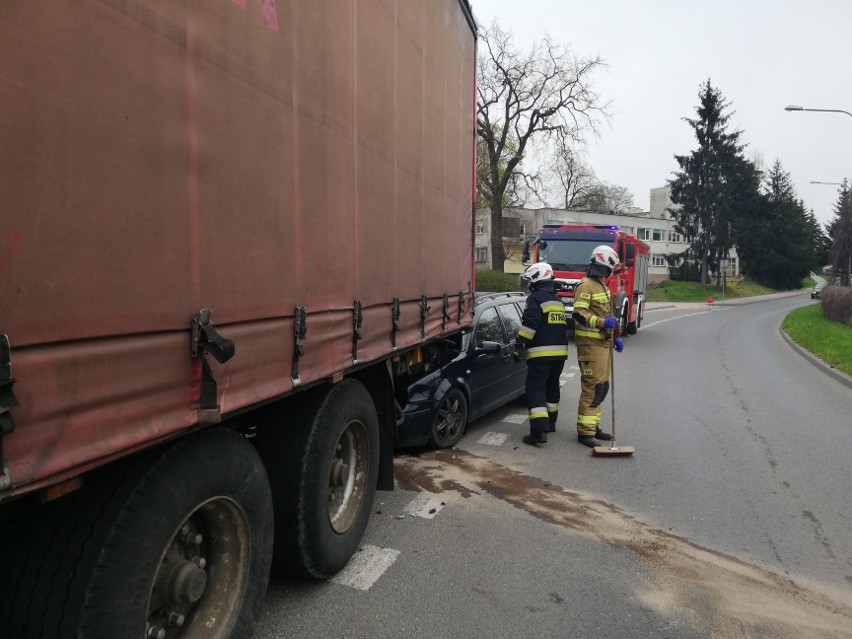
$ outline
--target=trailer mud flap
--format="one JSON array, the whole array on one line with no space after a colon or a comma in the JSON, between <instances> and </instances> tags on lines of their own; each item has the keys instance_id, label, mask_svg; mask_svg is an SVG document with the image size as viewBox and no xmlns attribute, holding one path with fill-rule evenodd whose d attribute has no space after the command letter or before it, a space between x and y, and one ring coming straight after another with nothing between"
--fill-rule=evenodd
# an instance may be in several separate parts
<instances>
[{"instance_id":1,"label":"trailer mud flap","mask_svg":"<svg viewBox=\"0 0 852 639\"><path fill-rule=\"evenodd\" d=\"M205 355L209 354L220 364L227 362L235 353L235 346L233 342L223 337L216 331L211 322L212 311L208 308L204 308L192 321L192 336L191 357L201 359L200 399L198 417L198 423L218 423L221 419L218 401L217 383Z\"/></svg>"},{"instance_id":2,"label":"trailer mud flap","mask_svg":"<svg viewBox=\"0 0 852 639\"><path fill-rule=\"evenodd\" d=\"M14 430L15 426L12 416L8 411L19 404L13 392L12 387L15 381L11 373L11 349L8 337L4 334L0 334L0 491L11 486L11 478L5 460L3 449L3 438Z\"/></svg>"}]
</instances>

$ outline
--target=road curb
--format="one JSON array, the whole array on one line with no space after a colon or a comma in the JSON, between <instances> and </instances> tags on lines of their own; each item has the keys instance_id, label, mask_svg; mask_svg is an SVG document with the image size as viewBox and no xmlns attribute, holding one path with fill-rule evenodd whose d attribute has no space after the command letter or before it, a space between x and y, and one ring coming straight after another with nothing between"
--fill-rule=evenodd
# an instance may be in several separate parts
<instances>
[{"instance_id":1,"label":"road curb","mask_svg":"<svg viewBox=\"0 0 852 639\"><path fill-rule=\"evenodd\" d=\"M794 341L784 330L782 326L779 326L779 331L785 341L797 352L805 359L824 372L848 387L852 388L852 377L832 367L824 361L818 358L808 351L804 349Z\"/></svg>"}]
</instances>

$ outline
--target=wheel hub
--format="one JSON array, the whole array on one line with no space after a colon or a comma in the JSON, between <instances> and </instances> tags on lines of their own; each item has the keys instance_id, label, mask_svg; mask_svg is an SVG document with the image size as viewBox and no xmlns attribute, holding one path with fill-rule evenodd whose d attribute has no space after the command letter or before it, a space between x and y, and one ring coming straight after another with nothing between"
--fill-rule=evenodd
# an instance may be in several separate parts
<instances>
[{"instance_id":1,"label":"wheel hub","mask_svg":"<svg viewBox=\"0 0 852 639\"><path fill-rule=\"evenodd\" d=\"M179 560L175 565L169 577L166 592L171 603L175 605L183 605L197 602L204 593L207 583L207 576L206 571L195 563L187 560Z\"/></svg>"},{"instance_id":2,"label":"wheel hub","mask_svg":"<svg viewBox=\"0 0 852 639\"><path fill-rule=\"evenodd\" d=\"M349 465L342 460L338 458L332 462L330 474L330 479L331 485L336 487L345 486L347 482L350 469Z\"/></svg>"}]
</instances>

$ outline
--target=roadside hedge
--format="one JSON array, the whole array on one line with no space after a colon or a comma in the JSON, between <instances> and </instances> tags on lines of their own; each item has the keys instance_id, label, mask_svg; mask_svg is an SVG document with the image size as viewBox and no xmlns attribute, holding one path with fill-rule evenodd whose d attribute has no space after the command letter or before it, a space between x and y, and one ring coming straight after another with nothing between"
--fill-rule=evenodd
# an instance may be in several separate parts
<instances>
[{"instance_id":1,"label":"roadside hedge","mask_svg":"<svg viewBox=\"0 0 852 639\"><path fill-rule=\"evenodd\" d=\"M841 286L829 285L821 292L820 296L823 314L826 319L836 322L852 326L852 288Z\"/></svg>"},{"instance_id":2,"label":"roadside hedge","mask_svg":"<svg viewBox=\"0 0 852 639\"><path fill-rule=\"evenodd\" d=\"M477 269L475 273L475 291L480 292L501 292L516 291L520 290L520 275L516 273L505 273L484 269Z\"/></svg>"}]
</instances>

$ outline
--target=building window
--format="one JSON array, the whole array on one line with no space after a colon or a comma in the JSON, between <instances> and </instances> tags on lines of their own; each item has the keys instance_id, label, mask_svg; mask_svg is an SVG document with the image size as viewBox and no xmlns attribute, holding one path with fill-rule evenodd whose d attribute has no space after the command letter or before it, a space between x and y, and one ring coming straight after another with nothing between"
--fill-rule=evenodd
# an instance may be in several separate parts
<instances>
[{"instance_id":1,"label":"building window","mask_svg":"<svg viewBox=\"0 0 852 639\"><path fill-rule=\"evenodd\" d=\"M488 251L487 247L476 247L476 262L486 262L488 258Z\"/></svg>"},{"instance_id":2,"label":"building window","mask_svg":"<svg viewBox=\"0 0 852 639\"><path fill-rule=\"evenodd\" d=\"M683 236L679 233L673 231L669 231L668 236L668 241L672 243L683 243L684 241Z\"/></svg>"},{"instance_id":3,"label":"building window","mask_svg":"<svg viewBox=\"0 0 852 639\"><path fill-rule=\"evenodd\" d=\"M484 234L485 230L485 224L481 222L477 222L476 225L476 235L480 235Z\"/></svg>"},{"instance_id":4,"label":"building window","mask_svg":"<svg viewBox=\"0 0 852 639\"><path fill-rule=\"evenodd\" d=\"M652 229L652 240L655 241L662 241L664 236L664 231L661 229L656 228Z\"/></svg>"},{"instance_id":5,"label":"building window","mask_svg":"<svg viewBox=\"0 0 852 639\"><path fill-rule=\"evenodd\" d=\"M654 254L652 257L652 266L657 267L667 267L667 262L664 255L660 255Z\"/></svg>"},{"instance_id":6,"label":"building window","mask_svg":"<svg viewBox=\"0 0 852 639\"><path fill-rule=\"evenodd\" d=\"M650 240L650 229L646 228L638 228L636 237L641 240Z\"/></svg>"}]
</instances>

